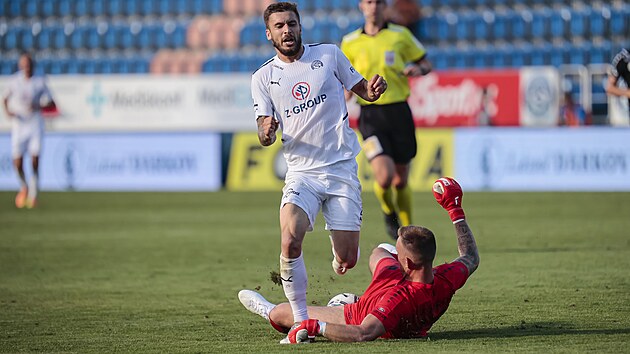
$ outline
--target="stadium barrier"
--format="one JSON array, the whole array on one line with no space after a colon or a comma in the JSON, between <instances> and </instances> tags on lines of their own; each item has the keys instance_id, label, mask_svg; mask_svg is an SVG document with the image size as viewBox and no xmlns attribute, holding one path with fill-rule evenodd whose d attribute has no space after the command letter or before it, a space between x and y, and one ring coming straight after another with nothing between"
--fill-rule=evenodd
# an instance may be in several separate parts
<instances>
[{"instance_id":1,"label":"stadium barrier","mask_svg":"<svg viewBox=\"0 0 630 354\"><path fill-rule=\"evenodd\" d=\"M107 133L89 134L50 133L45 136L40 167L40 183L42 190L51 191L71 190L82 191L214 191L221 188L221 141L219 133ZM0 190L17 190L19 186L11 161L9 134L2 133L0 139ZM27 158L25 169L30 171L30 163Z\"/></svg>"},{"instance_id":2,"label":"stadium barrier","mask_svg":"<svg viewBox=\"0 0 630 354\"><path fill-rule=\"evenodd\" d=\"M56 75L48 77L49 85L59 110L59 116L48 120L48 130L62 132L144 131L192 131L205 130L227 132L256 131L250 88L251 75L242 73L182 76L140 75ZM558 69L549 67L527 67L521 69L471 70L435 72L423 77L411 79L411 94L409 101L417 127L446 127L492 125L497 126L553 126L558 124L560 90ZM354 102L349 104L349 115L352 126L356 128L359 106ZM0 119L0 131L10 131L10 126L8 119ZM0 93L8 83L8 77L0 77Z\"/></svg>"},{"instance_id":3,"label":"stadium barrier","mask_svg":"<svg viewBox=\"0 0 630 354\"><path fill-rule=\"evenodd\" d=\"M630 129L603 127L585 127L580 129L570 128L538 129L500 128L417 129L418 153L411 166L409 183L415 191L430 191L435 178L445 175L454 176L469 191L630 191ZM230 158L226 188L233 191L281 190L286 169L279 144L264 148L259 145L256 133L239 133L234 136ZM365 191L371 191L373 176L362 152L357 158L359 165L359 176Z\"/></svg>"}]
</instances>

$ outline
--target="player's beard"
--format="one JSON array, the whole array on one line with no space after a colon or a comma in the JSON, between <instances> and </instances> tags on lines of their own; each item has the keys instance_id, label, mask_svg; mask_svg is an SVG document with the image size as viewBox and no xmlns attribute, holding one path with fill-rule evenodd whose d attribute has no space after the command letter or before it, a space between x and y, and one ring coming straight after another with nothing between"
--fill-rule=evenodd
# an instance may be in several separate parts
<instances>
[{"instance_id":1,"label":"player's beard","mask_svg":"<svg viewBox=\"0 0 630 354\"><path fill-rule=\"evenodd\" d=\"M299 37L294 37L294 45L292 48L286 49L282 48L282 40L281 38L280 41L272 40L274 46L281 54L285 56L290 57L296 56L299 52L302 46L302 43L301 36L297 36Z\"/></svg>"}]
</instances>

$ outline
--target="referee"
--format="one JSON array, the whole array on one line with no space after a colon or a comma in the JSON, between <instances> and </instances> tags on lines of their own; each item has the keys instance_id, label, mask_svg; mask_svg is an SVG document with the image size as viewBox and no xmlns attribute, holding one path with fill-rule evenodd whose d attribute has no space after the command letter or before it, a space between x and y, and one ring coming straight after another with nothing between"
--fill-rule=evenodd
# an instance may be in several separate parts
<instances>
[{"instance_id":1,"label":"referee","mask_svg":"<svg viewBox=\"0 0 630 354\"><path fill-rule=\"evenodd\" d=\"M381 74L388 82L388 90L374 104L357 97L361 110L359 120L359 128L364 140L363 149L374 174L374 191L384 214L387 233L394 239L398 237L397 232L399 227L411 224L412 192L408 185L408 178L411 160L415 157L417 149L414 121L407 100L410 92L408 80L409 76L425 75L431 71L431 64L426 57L426 52L423 46L406 27L387 22L385 16L386 0L361 0L358 5L364 16L365 26L348 34L342 39L341 48L355 69L365 77L371 77L377 73Z\"/></svg>"}]
</instances>

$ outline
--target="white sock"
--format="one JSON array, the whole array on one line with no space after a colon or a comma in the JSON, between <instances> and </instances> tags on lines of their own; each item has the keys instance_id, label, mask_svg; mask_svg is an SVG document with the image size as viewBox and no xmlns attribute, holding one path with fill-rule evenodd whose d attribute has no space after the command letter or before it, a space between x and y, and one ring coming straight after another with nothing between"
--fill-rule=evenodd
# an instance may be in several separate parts
<instances>
[{"instance_id":1,"label":"white sock","mask_svg":"<svg viewBox=\"0 0 630 354\"><path fill-rule=\"evenodd\" d=\"M280 255L280 274L285 295L291 306L294 318L294 322L299 323L309 318L307 313L306 294L308 279L305 265L302 253L298 258L290 259Z\"/></svg>"},{"instance_id":2,"label":"white sock","mask_svg":"<svg viewBox=\"0 0 630 354\"><path fill-rule=\"evenodd\" d=\"M28 188L28 199L34 199L37 197L38 189L38 174L33 174L30 179L30 182Z\"/></svg>"}]
</instances>

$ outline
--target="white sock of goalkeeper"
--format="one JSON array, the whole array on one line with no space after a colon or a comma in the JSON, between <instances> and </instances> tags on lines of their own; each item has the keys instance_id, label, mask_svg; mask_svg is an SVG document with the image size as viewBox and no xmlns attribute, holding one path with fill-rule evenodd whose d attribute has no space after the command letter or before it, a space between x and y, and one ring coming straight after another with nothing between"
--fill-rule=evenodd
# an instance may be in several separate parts
<instances>
[{"instance_id":1,"label":"white sock of goalkeeper","mask_svg":"<svg viewBox=\"0 0 630 354\"><path fill-rule=\"evenodd\" d=\"M307 311L306 294L308 279L305 265L302 253L298 258L290 259L280 255L280 274L285 295L291 306L294 318L294 322L299 323L309 318Z\"/></svg>"}]
</instances>

